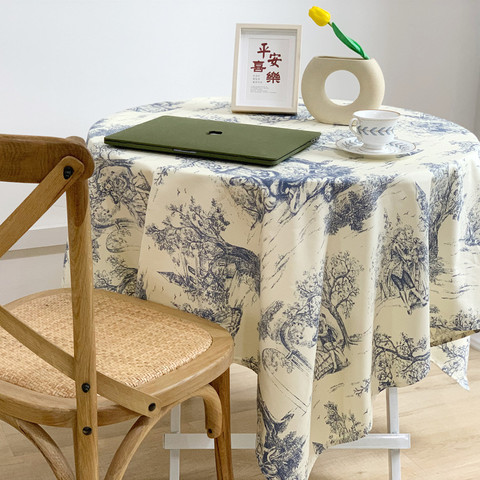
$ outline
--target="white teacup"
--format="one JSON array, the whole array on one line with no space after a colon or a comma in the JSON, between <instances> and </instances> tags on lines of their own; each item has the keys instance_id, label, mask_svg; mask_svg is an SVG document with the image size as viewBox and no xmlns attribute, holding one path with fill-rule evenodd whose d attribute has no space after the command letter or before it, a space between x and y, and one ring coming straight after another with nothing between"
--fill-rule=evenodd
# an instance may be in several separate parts
<instances>
[{"instance_id":1,"label":"white teacup","mask_svg":"<svg viewBox=\"0 0 480 480\"><path fill-rule=\"evenodd\" d=\"M394 132L394 127L400 115L398 112L387 110L361 110L355 112L349 124L350 129L363 144L362 149L374 152L380 152L384 150L387 144L393 141L395 137Z\"/></svg>"}]
</instances>

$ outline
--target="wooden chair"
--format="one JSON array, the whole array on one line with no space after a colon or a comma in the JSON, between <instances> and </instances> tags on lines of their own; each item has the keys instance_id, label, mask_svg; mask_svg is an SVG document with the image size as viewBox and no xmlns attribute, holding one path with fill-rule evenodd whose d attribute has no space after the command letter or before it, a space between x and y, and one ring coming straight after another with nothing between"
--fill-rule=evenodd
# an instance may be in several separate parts
<instances>
[{"instance_id":1,"label":"wooden chair","mask_svg":"<svg viewBox=\"0 0 480 480\"><path fill-rule=\"evenodd\" d=\"M98 427L138 418L119 447L104 478L110 480L122 478L135 451L156 422L176 405L191 397L198 396L204 399L207 434L215 439L217 479L226 480L233 479L230 441L229 368L233 355L233 343L230 334L219 326L193 315L146 301L117 294L93 289L89 204L87 180L94 170L93 161L82 139L0 135L0 181L38 183L35 189L0 226L0 258L62 194L66 191L72 289L51 290L31 295L0 308L0 375L0 418L20 431L37 446L59 480L95 480L99 479L97 433ZM53 440L40 425L67 427L73 430L76 475Z\"/></svg>"}]
</instances>

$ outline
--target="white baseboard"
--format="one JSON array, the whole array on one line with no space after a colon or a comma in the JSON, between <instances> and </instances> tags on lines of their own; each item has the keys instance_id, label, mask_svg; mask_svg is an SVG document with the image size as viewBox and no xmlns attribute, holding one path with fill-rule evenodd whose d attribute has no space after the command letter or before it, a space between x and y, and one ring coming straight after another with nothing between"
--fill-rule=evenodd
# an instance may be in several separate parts
<instances>
[{"instance_id":1,"label":"white baseboard","mask_svg":"<svg viewBox=\"0 0 480 480\"><path fill-rule=\"evenodd\" d=\"M11 249L11 251L28 249L48 247L61 245L65 245L67 240L67 226L58 225L54 226L37 228L33 228L26 233Z\"/></svg>"},{"instance_id":2,"label":"white baseboard","mask_svg":"<svg viewBox=\"0 0 480 480\"><path fill-rule=\"evenodd\" d=\"M41 218L33 226L0 260L0 305L37 291L55 288L60 288L63 274L63 262L67 237L66 214L66 206L63 197ZM0 224L11 213L16 205L8 195L6 205L0 204L0 215Z\"/></svg>"}]
</instances>

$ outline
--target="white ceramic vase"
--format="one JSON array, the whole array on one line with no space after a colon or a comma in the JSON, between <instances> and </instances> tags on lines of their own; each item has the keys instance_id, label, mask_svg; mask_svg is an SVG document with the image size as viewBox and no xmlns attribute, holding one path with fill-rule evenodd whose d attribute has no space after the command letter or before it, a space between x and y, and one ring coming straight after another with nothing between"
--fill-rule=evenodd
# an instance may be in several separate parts
<instances>
[{"instance_id":1,"label":"white ceramic vase","mask_svg":"<svg viewBox=\"0 0 480 480\"><path fill-rule=\"evenodd\" d=\"M332 57L323 57L319 56L312 59L307 66L303 74L301 86L302 97L307 109L317 121L330 124L348 125L353 113L358 110L377 109L381 106L385 91L385 84L383 74L375 59ZM327 79L332 73L343 70L351 73L359 80L360 92L357 98L351 103L347 105L340 105L332 101L326 94L325 85Z\"/></svg>"}]
</instances>

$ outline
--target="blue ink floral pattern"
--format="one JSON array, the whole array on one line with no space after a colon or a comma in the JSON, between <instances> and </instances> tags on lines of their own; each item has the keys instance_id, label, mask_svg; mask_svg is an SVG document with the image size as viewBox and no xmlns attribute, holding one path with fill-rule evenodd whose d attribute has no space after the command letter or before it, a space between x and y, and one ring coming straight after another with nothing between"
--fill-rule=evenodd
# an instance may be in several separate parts
<instances>
[{"instance_id":1,"label":"blue ink floral pattern","mask_svg":"<svg viewBox=\"0 0 480 480\"><path fill-rule=\"evenodd\" d=\"M132 108L97 122L90 130L88 144L97 165L91 181L91 193L95 286L149 299L195 313L225 327L235 339L236 361L258 373L258 429L257 460L267 480L306 480L315 457L332 445L353 441L367 434L371 427L372 397L387 387L411 385L428 375L431 359L467 389L468 335L480 329L479 273L480 237L480 147L476 138L460 126L422 113L402 110L396 133L400 138L416 144L416 150L393 158L372 160L335 150L335 142L350 137L347 127L318 124L301 103L297 116L232 114L228 100L203 98L185 102L164 102ZM164 114L321 131L321 137L308 149L272 168L112 148L104 145L103 136Z\"/></svg>"}]
</instances>

